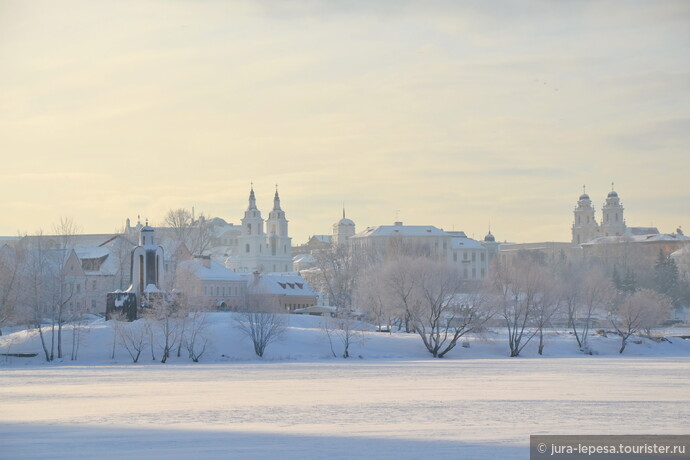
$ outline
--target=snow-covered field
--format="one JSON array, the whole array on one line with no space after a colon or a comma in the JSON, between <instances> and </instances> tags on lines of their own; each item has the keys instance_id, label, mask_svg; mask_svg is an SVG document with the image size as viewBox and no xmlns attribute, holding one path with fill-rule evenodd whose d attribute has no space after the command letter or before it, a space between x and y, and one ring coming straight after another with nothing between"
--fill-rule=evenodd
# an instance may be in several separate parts
<instances>
[{"instance_id":1,"label":"snow-covered field","mask_svg":"<svg viewBox=\"0 0 690 460\"><path fill-rule=\"evenodd\" d=\"M210 334L214 342L200 364L176 357L167 364L152 362L150 354L134 365L124 350L117 349L115 361L110 359L112 332L105 322L95 322L86 336L79 360L47 364L38 358L7 358L0 365L0 458L271 458L529 458L529 434L688 434L687 422L690 418L690 343L679 339L658 344L651 341L629 345L624 356L617 355L618 338L593 337L592 347L599 355L582 356L567 333L549 335L545 357L537 357L529 346L524 358L506 358L507 347L501 334L470 339L470 348L457 348L445 360L430 359L416 336L369 333L354 348L354 360L333 359L316 318L291 318L291 328L283 341L270 347L265 360L254 359L251 345L234 330L230 315L214 314ZM23 331L0 337L0 352L13 352L40 351L35 337Z\"/></svg>"}]
</instances>

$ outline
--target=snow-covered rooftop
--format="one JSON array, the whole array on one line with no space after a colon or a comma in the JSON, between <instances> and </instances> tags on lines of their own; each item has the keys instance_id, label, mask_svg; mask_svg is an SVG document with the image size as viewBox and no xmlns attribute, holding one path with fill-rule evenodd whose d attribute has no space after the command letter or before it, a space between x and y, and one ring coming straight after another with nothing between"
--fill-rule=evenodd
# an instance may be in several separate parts
<instances>
[{"instance_id":1,"label":"snow-covered rooftop","mask_svg":"<svg viewBox=\"0 0 690 460\"><path fill-rule=\"evenodd\" d=\"M257 283L256 275L255 274L244 275L249 281L250 286L257 291L266 294L283 295L306 296L317 296L317 294L304 278L298 275L286 274L260 274Z\"/></svg>"},{"instance_id":2,"label":"snow-covered rooftop","mask_svg":"<svg viewBox=\"0 0 690 460\"><path fill-rule=\"evenodd\" d=\"M204 261L198 260L192 260L184 261L179 264L180 269L182 269L194 275L203 281L242 281L247 279L218 263L213 261L206 261L209 266L205 266Z\"/></svg>"},{"instance_id":3,"label":"snow-covered rooftop","mask_svg":"<svg viewBox=\"0 0 690 460\"><path fill-rule=\"evenodd\" d=\"M479 242L471 238L453 237L451 240L451 249L484 249L484 246Z\"/></svg>"},{"instance_id":4,"label":"snow-covered rooftop","mask_svg":"<svg viewBox=\"0 0 690 460\"><path fill-rule=\"evenodd\" d=\"M395 236L395 235L408 236L441 236L450 237L450 235L437 227L429 225L424 226L404 225L401 223L397 223L394 225L385 225L373 227L369 227L363 231L353 236L353 238L364 237Z\"/></svg>"},{"instance_id":5,"label":"snow-covered rooftop","mask_svg":"<svg viewBox=\"0 0 690 460\"><path fill-rule=\"evenodd\" d=\"M631 242L640 243L666 241L677 241L690 242L690 237L684 235L674 234L644 234L640 235L609 236L599 237L583 245L620 243Z\"/></svg>"}]
</instances>

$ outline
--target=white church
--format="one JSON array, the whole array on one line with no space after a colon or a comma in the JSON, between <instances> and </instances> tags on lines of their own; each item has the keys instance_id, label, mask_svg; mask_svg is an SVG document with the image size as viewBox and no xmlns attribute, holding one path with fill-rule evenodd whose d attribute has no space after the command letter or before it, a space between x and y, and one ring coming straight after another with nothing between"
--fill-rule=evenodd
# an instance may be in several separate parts
<instances>
[{"instance_id":1,"label":"white church","mask_svg":"<svg viewBox=\"0 0 690 460\"><path fill-rule=\"evenodd\" d=\"M227 259L226 266L234 271L242 273L249 273L258 272L263 273L288 272L292 271L292 258L291 239L288 234L288 221L281 207L279 194L276 187L273 208L264 222L260 211L257 207L255 195L252 184L249 197L249 204L241 221L241 233L237 239L237 253Z\"/></svg>"}]
</instances>

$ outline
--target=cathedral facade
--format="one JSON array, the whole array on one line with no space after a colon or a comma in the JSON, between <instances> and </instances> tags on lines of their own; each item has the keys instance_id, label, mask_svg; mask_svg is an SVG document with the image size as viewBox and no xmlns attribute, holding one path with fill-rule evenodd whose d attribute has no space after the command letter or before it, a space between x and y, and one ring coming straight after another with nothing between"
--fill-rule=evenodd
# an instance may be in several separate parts
<instances>
[{"instance_id":1,"label":"cathedral facade","mask_svg":"<svg viewBox=\"0 0 690 460\"><path fill-rule=\"evenodd\" d=\"M602 218L601 223L597 223L592 202L588 194L583 189L583 194L579 198L576 206L574 210L574 221L572 227L572 244L581 244L589 242L598 237L619 236L624 236L627 232L626 223L624 217L624 208L616 191L612 189L608 194L603 206L602 207Z\"/></svg>"},{"instance_id":2,"label":"cathedral facade","mask_svg":"<svg viewBox=\"0 0 690 460\"><path fill-rule=\"evenodd\" d=\"M270 211L268 219L264 220L260 210L257 208L255 194L252 186L250 191L248 207L241 221L241 233L238 237L237 254L228 260L226 265L237 272L246 273L258 272L262 273L281 272L292 272L292 258L291 239L288 234L288 221L281 207L279 194L276 187L273 209Z\"/></svg>"}]
</instances>

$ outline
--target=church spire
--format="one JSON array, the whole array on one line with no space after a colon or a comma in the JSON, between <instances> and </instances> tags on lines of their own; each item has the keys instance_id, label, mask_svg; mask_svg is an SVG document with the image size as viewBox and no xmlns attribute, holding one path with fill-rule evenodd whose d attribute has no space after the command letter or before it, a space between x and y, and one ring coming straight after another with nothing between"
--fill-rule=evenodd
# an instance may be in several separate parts
<instances>
[{"instance_id":1,"label":"church spire","mask_svg":"<svg viewBox=\"0 0 690 460\"><path fill-rule=\"evenodd\" d=\"M253 210L257 209L256 207L256 203L255 194L253 188L253 181L251 184L251 188L249 198L249 205L248 210Z\"/></svg>"},{"instance_id":2,"label":"church spire","mask_svg":"<svg viewBox=\"0 0 690 460\"><path fill-rule=\"evenodd\" d=\"M275 211L279 211L281 210L280 205L280 199L278 191L278 186L276 183L276 189L274 197L274 206L273 210Z\"/></svg>"}]
</instances>

